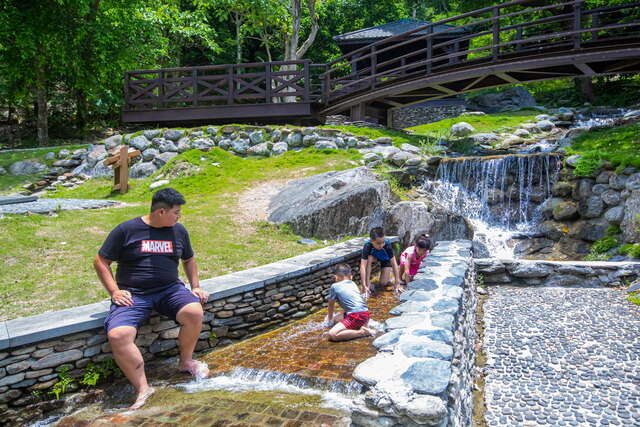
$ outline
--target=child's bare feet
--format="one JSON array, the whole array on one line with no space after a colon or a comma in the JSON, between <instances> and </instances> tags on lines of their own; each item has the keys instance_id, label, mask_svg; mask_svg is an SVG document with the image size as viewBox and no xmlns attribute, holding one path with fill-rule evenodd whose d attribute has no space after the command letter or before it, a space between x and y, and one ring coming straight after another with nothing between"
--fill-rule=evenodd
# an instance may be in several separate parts
<instances>
[{"instance_id":1,"label":"child's bare feet","mask_svg":"<svg viewBox=\"0 0 640 427\"><path fill-rule=\"evenodd\" d=\"M179 371L184 373L188 373L192 375L196 378L204 378L208 377L209 373L208 367L206 363L194 360L188 360L190 361L180 362Z\"/></svg>"},{"instance_id":2,"label":"child's bare feet","mask_svg":"<svg viewBox=\"0 0 640 427\"><path fill-rule=\"evenodd\" d=\"M150 387L145 390L139 393L137 397L135 402L130 406L128 410L132 411L136 410L140 408L145 404L147 399L156 391L154 387Z\"/></svg>"}]
</instances>

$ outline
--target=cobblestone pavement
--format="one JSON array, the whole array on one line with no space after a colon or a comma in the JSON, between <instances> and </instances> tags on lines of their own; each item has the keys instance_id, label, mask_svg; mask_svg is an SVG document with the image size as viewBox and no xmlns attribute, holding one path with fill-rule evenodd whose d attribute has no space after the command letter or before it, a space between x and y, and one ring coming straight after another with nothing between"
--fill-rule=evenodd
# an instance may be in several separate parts
<instances>
[{"instance_id":1,"label":"cobblestone pavement","mask_svg":"<svg viewBox=\"0 0 640 427\"><path fill-rule=\"evenodd\" d=\"M483 345L487 356L485 394L486 409L485 418L489 426L532 426L536 425L573 426L597 425L640 426L640 308L626 301L622 290L605 288L507 287L490 288L489 298L484 305L485 340Z\"/></svg>"}]
</instances>

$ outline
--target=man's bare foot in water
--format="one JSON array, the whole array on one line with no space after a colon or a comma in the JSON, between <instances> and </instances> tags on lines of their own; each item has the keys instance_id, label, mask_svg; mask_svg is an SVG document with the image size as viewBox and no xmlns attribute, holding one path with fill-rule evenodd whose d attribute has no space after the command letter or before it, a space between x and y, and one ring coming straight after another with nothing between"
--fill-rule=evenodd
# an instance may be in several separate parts
<instances>
[{"instance_id":1,"label":"man's bare foot in water","mask_svg":"<svg viewBox=\"0 0 640 427\"><path fill-rule=\"evenodd\" d=\"M134 403L130 406L128 410L133 411L138 409L144 405L149 397L156 391L154 387L148 387L148 388L138 394L136 399Z\"/></svg>"},{"instance_id":2,"label":"man's bare foot in water","mask_svg":"<svg viewBox=\"0 0 640 427\"><path fill-rule=\"evenodd\" d=\"M197 378L205 378L209 376L209 370L207 364L203 362L197 361L192 359L184 362L181 361L179 365L179 371L184 373L188 373L192 375Z\"/></svg>"}]
</instances>

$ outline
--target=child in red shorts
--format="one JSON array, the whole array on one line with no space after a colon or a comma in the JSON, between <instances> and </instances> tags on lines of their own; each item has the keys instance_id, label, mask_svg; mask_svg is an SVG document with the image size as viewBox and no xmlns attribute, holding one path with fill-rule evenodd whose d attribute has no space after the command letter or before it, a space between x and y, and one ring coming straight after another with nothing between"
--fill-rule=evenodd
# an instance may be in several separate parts
<instances>
[{"instance_id":1,"label":"child in red shorts","mask_svg":"<svg viewBox=\"0 0 640 427\"><path fill-rule=\"evenodd\" d=\"M328 298L328 310L327 321L329 325L333 325L328 334L330 341L344 341L373 335L373 332L367 327L369 319L369 313L367 305L358 287L352 280L352 271L350 266L346 264L338 264L334 272L336 282L331 286ZM335 301L337 300L344 311L344 315L334 316Z\"/></svg>"}]
</instances>

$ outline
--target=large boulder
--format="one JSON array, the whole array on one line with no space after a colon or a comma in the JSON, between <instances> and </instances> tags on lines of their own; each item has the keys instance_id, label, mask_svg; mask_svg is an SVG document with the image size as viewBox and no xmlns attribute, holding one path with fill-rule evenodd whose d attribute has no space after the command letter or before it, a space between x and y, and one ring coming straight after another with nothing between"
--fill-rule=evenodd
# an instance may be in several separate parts
<instances>
[{"instance_id":1,"label":"large boulder","mask_svg":"<svg viewBox=\"0 0 640 427\"><path fill-rule=\"evenodd\" d=\"M422 233L430 233L436 224L434 217L430 212L425 203L413 201L403 201L393 206L387 216L385 223L385 229L388 234L399 236L403 247L407 246L414 241L415 237Z\"/></svg>"},{"instance_id":2,"label":"large boulder","mask_svg":"<svg viewBox=\"0 0 640 427\"><path fill-rule=\"evenodd\" d=\"M139 179L146 178L152 175L157 169L153 162L139 162L132 166L129 172L129 176L134 179Z\"/></svg>"},{"instance_id":3,"label":"large boulder","mask_svg":"<svg viewBox=\"0 0 640 427\"><path fill-rule=\"evenodd\" d=\"M12 164L9 168L9 173L13 175L29 175L41 173L47 170L47 166L37 162L29 161L19 161Z\"/></svg>"},{"instance_id":4,"label":"large boulder","mask_svg":"<svg viewBox=\"0 0 640 427\"><path fill-rule=\"evenodd\" d=\"M640 190L631 191L631 195L627 199L625 203L624 218L620 226L623 232L624 241L631 243L640 242Z\"/></svg>"},{"instance_id":5,"label":"large boulder","mask_svg":"<svg viewBox=\"0 0 640 427\"><path fill-rule=\"evenodd\" d=\"M392 200L392 194L388 182L378 180L377 176L365 167L361 167L339 172L334 171L293 181L271 199L269 209L269 221L280 224L289 224L296 233L307 237L326 238L335 238L346 235L358 235L366 233L371 227L383 225L385 210Z\"/></svg>"},{"instance_id":6,"label":"large boulder","mask_svg":"<svg viewBox=\"0 0 640 427\"><path fill-rule=\"evenodd\" d=\"M474 97L468 101L469 106L486 112L493 112L517 110L522 108L535 106L535 99L524 87L518 86L512 88L508 88L499 92L487 93Z\"/></svg>"},{"instance_id":7,"label":"large boulder","mask_svg":"<svg viewBox=\"0 0 640 427\"><path fill-rule=\"evenodd\" d=\"M460 122L451 126L450 131L450 132L452 136L461 137L467 136L475 132L475 128L471 125L468 123L464 122Z\"/></svg>"}]
</instances>

